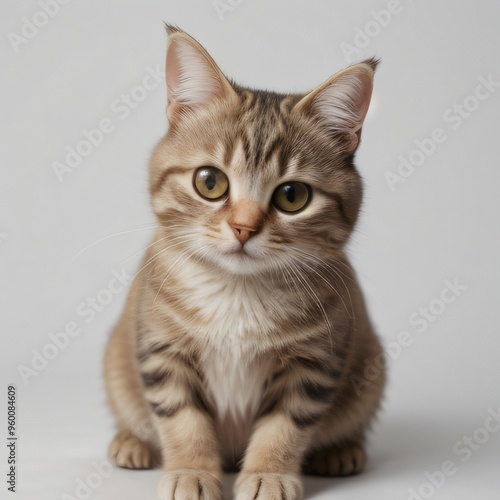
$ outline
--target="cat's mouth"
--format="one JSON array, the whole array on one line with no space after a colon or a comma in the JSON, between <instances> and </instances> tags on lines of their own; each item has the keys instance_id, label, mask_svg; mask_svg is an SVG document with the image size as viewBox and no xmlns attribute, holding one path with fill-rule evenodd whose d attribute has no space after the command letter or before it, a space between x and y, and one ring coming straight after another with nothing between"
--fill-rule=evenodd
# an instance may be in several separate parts
<instances>
[{"instance_id":1,"label":"cat's mouth","mask_svg":"<svg viewBox=\"0 0 500 500\"><path fill-rule=\"evenodd\" d=\"M238 258L252 258L252 255L249 254L247 250L244 246L239 247L241 248L235 248L225 252L227 256L228 255L234 256Z\"/></svg>"},{"instance_id":2,"label":"cat's mouth","mask_svg":"<svg viewBox=\"0 0 500 500\"><path fill-rule=\"evenodd\" d=\"M236 241L233 241L228 244L216 248L214 253L210 252L213 260L217 265L235 274L244 274L260 272L268 268L269 263L269 259L267 255L263 253L261 248L253 243L249 245L240 243Z\"/></svg>"},{"instance_id":3,"label":"cat's mouth","mask_svg":"<svg viewBox=\"0 0 500 500\"><path fill-rule=\"evenodd\" d=\"M238 258L250 258L254 257L253 253L246 244L243 244L235 240L230 242L227 246L218 249L223 255L228 256L232 256Z\"/></svg>"},{"instance_id":4,"label":"cat's mouth","mask_svg":"<svg viewBox=\"0 0 500 500\"><path fill-rule=\"evenodd\" d=\"M265 263L266 261L261 258L249 249L244 246L240 246L239 248L231 248L221 252L221 258L218 259L221 265L232 272L238 274L254 273L261 270L266 267Z\"/></svg>"}]
</instances>

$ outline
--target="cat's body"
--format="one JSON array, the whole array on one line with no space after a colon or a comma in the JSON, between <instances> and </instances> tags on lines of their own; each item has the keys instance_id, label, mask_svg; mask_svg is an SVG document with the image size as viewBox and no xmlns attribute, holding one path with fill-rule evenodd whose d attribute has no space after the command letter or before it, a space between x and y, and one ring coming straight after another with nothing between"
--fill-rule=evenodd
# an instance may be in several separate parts
<instances>
[{"instance_id":1,"label":"cat's body","mask_svg":"<svg viewBox=\"0 0 500 500\"><path fill-rule=\"evenodd\" d=\"M356 220L361 200L360 180L351 162L370 97L374 63L355 66L352 103L360 102L358 110L340 101L348 97L350 75L346 72L307 96L252 91L228 83L202 47L187 35L172 29L167 64L170 130L152 154L150 177L152 205L160 223L140 272L134 282L122 317L110 340L106 354L105 374L110 404L118 420L119 432L109 450L116 464L132 468L152 467L155 457L166 471L159 490L161 499L220 499L220 469L243 469L235 489L238 500L301 498L300 469L319 474L342 475L359 472L365 463L364 434L378 407L384 383L383 369L373 380L364 380L365 366L381 361L381 349L370 324L356 278L342 250ZM338 88L333 127L314 113L328 106L330 86Z\"/></svg>"}]
</instances>

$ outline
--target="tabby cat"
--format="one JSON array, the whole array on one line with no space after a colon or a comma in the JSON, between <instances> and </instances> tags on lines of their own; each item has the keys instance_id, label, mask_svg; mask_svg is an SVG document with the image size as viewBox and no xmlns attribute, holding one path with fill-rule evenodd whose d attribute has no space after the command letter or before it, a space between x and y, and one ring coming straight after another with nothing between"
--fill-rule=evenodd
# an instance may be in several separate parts
<instances>
[{"instance_id":1,"label":"tabby cat","mask_svg":"<svg viewBox=\"0 0 500 500\"><path fill-rule=\"evenodd\" d=\"M340 71L310 93L289 95L245 88L227 79L204 48L196 40L177 28L170 27L166 66L168 132L155 148L150 164L150 193L158 227L141 268L134 281L122 317L110 338L105 355L105 376L109 402L118 422L118 431L108 451L116 465L139 470L161 464L164 471L158 490L161 500L222 499L221 471L241 471L234 488L237 500L302 499L301 472L329 476L357 474L365 467L365 433L379 405L384 384L384 370L370 383L362 378L366 363L382 362L381 347L373 331L356 278L343 250L358 216L362 193L361 180L352 163L370 101L376 60L369 60Z\"/></svg>"}]
</instances>

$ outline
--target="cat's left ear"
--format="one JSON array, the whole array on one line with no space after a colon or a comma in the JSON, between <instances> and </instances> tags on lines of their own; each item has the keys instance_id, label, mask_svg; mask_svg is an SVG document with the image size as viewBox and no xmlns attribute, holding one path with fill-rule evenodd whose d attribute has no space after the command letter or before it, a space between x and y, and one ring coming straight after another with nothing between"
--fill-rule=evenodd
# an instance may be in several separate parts
<instances>
[{"instance_id":1,"label":"cat's left ear","mask_svg":"<svg viewBox=\"0 0 500 500\"><path fill-rule=\"evenodd\" d=\"M294 107L294 112L305 113L311 113L319 118L320 122L324 124L332 133L345 136L347 152L352 153L357 148L360 138L362 126L368 110L372 93L374 73L378 61L372 59L349 67L339 72L301 99Z\"/></svg>"},{"instance_id":2,"label":"cat's left ear","mask_svg":"<svg viewBox=\"0 0 500 500\"><path fill-rule=\"evenodd\" d=\"M174 122L178 115L188 109L201 106L211 100L219 98L228 98L235 95L233 88L222 72L203 46L188 34L174 27L167 26L167 31L169 38L166 62L167 106L167 113L170 123Z\"/></svg>"}]
</instances>

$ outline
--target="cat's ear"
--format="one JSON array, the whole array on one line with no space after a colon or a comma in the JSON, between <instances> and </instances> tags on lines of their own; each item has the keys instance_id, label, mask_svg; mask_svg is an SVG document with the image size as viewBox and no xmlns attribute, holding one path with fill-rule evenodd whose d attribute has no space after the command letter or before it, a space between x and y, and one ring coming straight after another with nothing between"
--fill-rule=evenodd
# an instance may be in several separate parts
<instances>
[{"instance_id":1,"label":"cat's ear","mask_svg":"<svg viewBox=\"0 0 500 500\"><path fill-rule=\"evenodd\" d=\"M372 59L349 67L339 72L301 99L294 107L294 112L311 113L333 133L343 135L347 138L346 146L349 153L354 152L358 145L360 139L361 129L368 110L372 93L374 72L378 62Z\"/></svg>"},{"instance_id":2,"label":"cat's ear","mask_svg":"<svg viewBox=\"0 0 500 500\"><path fill-rule=\"evenodd\" d=\"M166 61L167 107L167 116L171 122L187 108L192 108L203 104L214 98L222 98L234 95L234 91L231 85L208 53L194 38L174 27L167 26L167 32L169 37Z\"/></svg>"}]
</instances>

